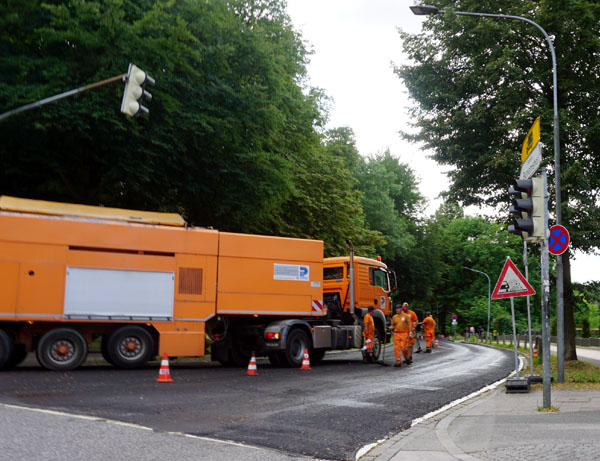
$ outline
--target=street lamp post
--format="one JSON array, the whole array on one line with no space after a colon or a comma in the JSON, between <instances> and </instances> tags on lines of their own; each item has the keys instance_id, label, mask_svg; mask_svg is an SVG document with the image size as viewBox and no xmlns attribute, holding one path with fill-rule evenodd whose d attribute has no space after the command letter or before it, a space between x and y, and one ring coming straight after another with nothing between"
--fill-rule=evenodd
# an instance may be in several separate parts
<instances>
[{"instance_id":1,"label":"street lamp post","mask_svg":"<svg viewBox=\"0 0 600 461\"><path fill-rule=\"evenodd\" d=\"M541 32L547 41L551 53L553 74L554 148L556 211L556 224L562 224L561 201L560 158L558 105L557 90L557 70L555 50L552 41L546 31L537 23L527 18L519 16L499 14L454 11L455 15L511 19L522 21L534 26ZM560 383L564 382L564 304L563 281L564 277L562 260L562 256L558 254L556 267L557 279L557 330L558 335L557 342L557 381ZM542 303L543 316L542 325L544 331L543 338L543 361L544 375L543 386L544 390L543 394L544 408L550 408L550 383L549 372L550 368L549 315L549 284L546 278L543 284ZM421 5L409 7L415 15L426 15L443 14L445 10L440 10L435 6ZM547 247L547 237L541 245ZM544 248L542 248L542 260L544 257Z\"/></svg>"},{"instance_id":2,"label":"street lamp post","mask_svg":"<svg viewBox=\"0 0 600 461\"><path fill-rule=\"evenodd\" d=\"M487 331L486 338L489 344L490 338L489 330L490 326L490 318L491 296L491 281L489 275L484 272L480 271L464 266L462 267L467 270L468 270L485 275L488 280L488 310Z\"/></svg>"}]
</instances>

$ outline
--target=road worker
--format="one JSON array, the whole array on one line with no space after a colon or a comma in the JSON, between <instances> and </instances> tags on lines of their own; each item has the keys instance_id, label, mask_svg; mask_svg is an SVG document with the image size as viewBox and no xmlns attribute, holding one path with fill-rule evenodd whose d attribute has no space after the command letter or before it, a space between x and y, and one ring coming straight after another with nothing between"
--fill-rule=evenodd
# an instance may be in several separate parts
<instances>
[{"instance_id":1,"label":"road worker","mask_svg":"<svg viewBox=\"0 0 600 461\"><path fill-rule=\"evenodd\" d=\"M395 308L397 313L393 317L391 323L391 328L393 332L393 340L396 360L395 367L402 367L402 355L406 358L408 353L407 350L409 343L409 337L411 330L411 318L407 313L403 312L402 305L398 304Z\"/></svg>"},{"instance_id":2,"label":"road worker","mask_svg":"<svg viewBox=\"0 0 600 461\"><path fill-rule=\"evenodd\" d=\"M363 334L365 345L363 348L363 362L374 362L373 348L374 344L374 338L375 326L372 314L374 310L374 306L369 306L368 311L365 315L363 319Z\"/></svg>"},{"instance_id":3,"label":"road worker","mask_svg":"<svg viewBox=\"0 0 600 461\"><path fill-rule=\"evenodd\" d=\"M431 353L432 351L433 339L434 341L436 322L432 317L431 312L427 311L424 320L419 324L423 325L426 347L426 353Z\"/></svg>"},{"instance_id":4,"label":"road worker","mask_svg":"<svg viewBox=\"0 0 600 461\"><path fill-rule=\"evenodd\" d=\"M409 305L405 302L402 307L403 311L409 315L411 319L411 333L409 336L409 344L407 349L408 355L404 363L411 364L412 362L412 358L413 348L416 341L416 328L418 324L418 318L417 314L413 311L409 309Z\"/></svg>"}]
</instances>

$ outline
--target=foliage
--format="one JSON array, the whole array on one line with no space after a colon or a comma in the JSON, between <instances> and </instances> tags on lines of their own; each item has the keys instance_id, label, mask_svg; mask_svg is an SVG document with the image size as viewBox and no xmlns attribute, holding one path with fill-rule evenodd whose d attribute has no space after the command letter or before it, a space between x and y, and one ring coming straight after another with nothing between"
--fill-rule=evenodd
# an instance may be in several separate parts
<instances>
[{"instance_id":1,"label":"foliage","mask_svg":"<svg viewBox=\"0 0 600 461\"><path fill-rule=\"evenodd\" d=\"M401 33L405 50L413 64L396 67L395 72L405 83L411 96L417 103L412 113L417 130L416 134L405 134L406 138L421 142L434 153L433 158L442 164L453 166L449 199L466 204L508 205L507 187L519 171L519 152L524 137L535 118L541 117L542 142L551 147L553 112L552 64L546 41L535 27L522 21L456 16L455 11L500 13L532 19L548 32L556 45L561 154L561 187L563 224L569 228L573 247L589 253L600 245L598 197L600 193L599 117L597 109L600 105L600 81L596 78L600 71L600 5L595 0L567 0L560 2L545 0L507 0L500 5L490 0L432 0L432 4L445 10L444 14L431 16L424 23L424 32L415 35ZM565 272L565 333L571 352L566 359L574 359L574 324L568 251L563 257ZM553 156L547 147L544 164L553 170Z\"/></svg>"},{"instance_id":2,"label":"foliage","mask_svg":"<svg viewBox=\"0 0 600 461\"><path fill-rule=\"evenodd\" d=\"M581 336L583 338L590 338L591 336L590 325L590 321L588 317L582 317L581 320L581 329L582 327Z\"/></svg>"},{"instance_id":3,"label":"foliage","mask_svg":"<svg viewBox=\"0 0 600 461\"><path fill-rule=\"evenodd\" d=\"M322 123L319 91L303 90L299 83L305 74L307 53L298 34L292 29L282 1L270 0L220 2L125 0L54 2L37 2L4 2L0 8L1 25L0 106L12 107L124 72L130 60L149 72L156 80L149 118L126 119L118 110L123 85L109 86L8 119L0 128L3 141L0 150L2 193L35 198L143 209L179 210L191 224L210 225L225 230L248 232L285 233L283 209L290 208L295 200L302 200L305 208L321 209L332 206L313 193L311 181L299 181L308 163L315 175L333 176L329 160L323 159L320 138L316 130ZM307 226L286 233L304 235L314 231ZM318 232L313 237L330 238ZM297 220L299 227L308 221Z\"/></svg>"},{"instance_id":4,"label":"foliage","mask_svg":"<svg viewBox=\"0 0 600 461\"><path fill-rule=\"evenodd\" d=\"M600 311L599 307L600 303L600 282L590 282L586 284L574 284L574 296L576 309L575 314L576 323L583 328L584 326L584 322L587 322L590 330L587 337L591 336L593 332L597 332L600 325Z\"/></svg>"}]
</instances>

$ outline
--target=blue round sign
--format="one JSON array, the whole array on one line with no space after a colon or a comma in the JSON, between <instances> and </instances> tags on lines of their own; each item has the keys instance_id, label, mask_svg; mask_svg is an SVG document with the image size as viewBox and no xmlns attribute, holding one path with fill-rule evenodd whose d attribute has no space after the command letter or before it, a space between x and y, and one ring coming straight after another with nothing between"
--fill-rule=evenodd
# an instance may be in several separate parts
<instances>
[{"instance_id":1,"label":"blue round sign","mask_svg":"<svg viewBox=\"0 0 600 461\"><path fill-rule=\"evenodd\" d=\"M554 225L549 229L549 233L548 248L549 252L555 255L559 255L565 252L568 247L570 240L570 236L567 230L564 226L560 225Z\"/></svg>"}]
</instances>

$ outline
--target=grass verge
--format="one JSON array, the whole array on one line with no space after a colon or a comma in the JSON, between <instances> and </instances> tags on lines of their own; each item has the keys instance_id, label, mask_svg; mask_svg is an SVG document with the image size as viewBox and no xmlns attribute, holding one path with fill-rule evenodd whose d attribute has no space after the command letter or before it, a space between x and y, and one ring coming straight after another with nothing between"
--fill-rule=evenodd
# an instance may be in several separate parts
<instances>
[{"instance_id":1,"label":"grass verge","mask_svg":"<svg viewBox=\"0 0 600 461\"><path fill-rule=\"evenodd\" d=\"M591 388L600 389L600 367L594 365L583 361L564 361L564 383L557 383L557 358L551 355L551 375L555 378L551 388L589 389ZM543 374L542 356L533 360L533 365L534 374L539 375ZM503 344L492 342L490 346L513 350L514 346L510 344ZM528 358L530 349L521 347L517 350ZM529 374L530 370L528 363L523 370L523 374ZM542 384L533 384L532 388L542 387Z\"/></svg>"}]
</instances>

